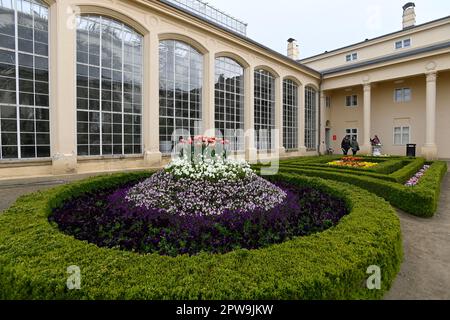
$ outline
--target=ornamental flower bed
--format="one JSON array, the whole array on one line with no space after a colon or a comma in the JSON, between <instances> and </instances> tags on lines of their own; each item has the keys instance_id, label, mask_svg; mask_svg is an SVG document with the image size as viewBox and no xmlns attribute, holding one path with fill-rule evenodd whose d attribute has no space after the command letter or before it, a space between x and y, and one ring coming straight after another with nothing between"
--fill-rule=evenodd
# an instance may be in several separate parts
<instances>
[{"instance_id":1,"label":"ornamental flower bed","mask_svg":"<svg viewBox=\"0 0 450 320\"><path fill-rule=\"evenodd\" d=\"M117 248L144 253L158 253L162 255L176 256L182 254L194 255L202 252L225 253L241 248L254 249L286 241L295 237L308 235L325 230L337 224L348 211L344 201L332 197L314 189L290 185L284 182L272 183L256 175L245 161L228 160L226 148L227 141L201 136L186 141L180 140L181 148L179 157L162 170L145 180L113 190L95 192L70 201L55 211L50 220L56 222L61 230L77 239L87 241L102 247Z\"/></svg>"},{"instance_id":2,"label":"ornamental flower bed","mask_svg":"<svg viewBox=\"0 0 450 320\"><path fill-rule=\"evenodd\" d=\"M349 167L365 169L373 167L378 165L378 163L369 162L363 161L364 159L363 158L355 157L345 157L341 159L341 160L329 162L328 165L333 166L345 167Z\"/></svg>"},{"instance_id":3,"label":"ornamental flower bed","mask_svg":"<svg viewBox=\"0 0 450 320\"><path fill-rule=\"evenodd\" d=\"M255 206L254 210L245 205L241 208L226 209L219 215L185 215L173 214L164 209L134 205L125 198L134 185L127 185L115 190L108 190L85 195L67 202L50 216L50 221L55 222L61 231L78 239L103 247L133 251L144 254L156 253L161 255L174 256L186 254L195 255L203 252L222 254L241 248L251 250L277 244L301 236L305 236L326 230L337 224L349 212L345 202L312 188L295 186L284 182L275 182L272 187L282 190L285 195L283 202L279 203L269 210L263 206ZM200 194L190 194L187 202L195 205ZM224 198L224 204L234 198Z\"/></svg>"},{"instance_id":4,"label":"ornamental flower bed","mask_svg":"<svg viewBox=\"0 0 450 320\"><path fill-rule=\"evenodd\" d=\"M405 183L405 186L409 187L413 187L417 185L420 181L420 180L429 169L432 166L428 165L424 165L422 169L418 172L409 180Z\"/></svg>"}]
</instances>

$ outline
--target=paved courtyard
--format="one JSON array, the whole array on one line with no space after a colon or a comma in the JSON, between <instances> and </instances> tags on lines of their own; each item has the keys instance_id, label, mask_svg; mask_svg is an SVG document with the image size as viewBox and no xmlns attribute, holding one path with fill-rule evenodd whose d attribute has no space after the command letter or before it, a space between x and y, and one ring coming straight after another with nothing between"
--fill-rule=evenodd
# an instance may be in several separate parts
<instances>
[{"instance_id":1,"label":"paved courtyard","mask_svg":"<svg viewBox=\"0 0 450 320\"><path fill-rule=\"evenodd\" d=\"M450 299L450 175L447 175L444 180L441 198L438 211L432 219L423 219L399 212L402 228L404 247L404 263L391 291L386 296L386 300L403 300L430 299L445 300ZM55 186L88 177L86 176L68 176L66 177L43 180L39 179L24 181L0 182L0 212L9 207L17 197L28 193L45 190Z\"/></svg>"}]
</instances>

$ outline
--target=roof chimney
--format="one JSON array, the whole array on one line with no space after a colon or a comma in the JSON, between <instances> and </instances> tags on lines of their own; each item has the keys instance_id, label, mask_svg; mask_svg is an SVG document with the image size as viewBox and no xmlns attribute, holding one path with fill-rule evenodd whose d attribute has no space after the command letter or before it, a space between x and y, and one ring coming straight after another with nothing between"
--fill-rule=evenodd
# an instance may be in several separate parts
<instances>
[{"instance_id":1,"label":"roof chimney","mask_svg":"<svg viewBox=\"0 0 450 320\"><path fill-rule=\"evenodd\" d=\"M299 47L296 40L292 38L290 38L289 40L288 38L288 43L287 56L292 59L294 60L298 60L299 58Z\"/></svg>"},{"instance_id":2,"label":"roof chimney","mask_svg":"<svg viewBox=\"0 0 450 320\"><path fill-rule=\"evenodd\" d=\"M411 2L407 2L403 7L403 29L414 27L416 23L415 4L416 3Z\"/></svg>"}]
</instances>

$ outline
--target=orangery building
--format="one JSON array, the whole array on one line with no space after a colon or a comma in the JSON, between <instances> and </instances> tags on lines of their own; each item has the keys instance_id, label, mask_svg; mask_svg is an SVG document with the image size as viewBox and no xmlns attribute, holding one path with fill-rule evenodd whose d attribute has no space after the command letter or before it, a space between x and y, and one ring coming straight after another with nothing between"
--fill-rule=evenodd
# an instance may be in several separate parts
<instances>
[{"instance_id":1,"label":"orangery building","mask_svg":"<svg viewBox=\"0 0 450 320\"><path fill-rule=\"evenodd\" d=\"M140 169L159 167L169 159L179 139L198 135L221 136L230 141L229 148L238 155L252 161L263 155L270 157L294 157L339 152L342 138L348 135L358 139L363 153L371 153L370 139L375 135L380 136L385 154L404 155L407 144L417 144L417 154L429 159L450 158L450 60L450 16L416 26L414 2L403 6L403 28L399 31L301 60L296 40L289 38L287 54L283 55L247 37L245 23L198 0L0 0L0 179Z\"/></svg>"}]
</instances>

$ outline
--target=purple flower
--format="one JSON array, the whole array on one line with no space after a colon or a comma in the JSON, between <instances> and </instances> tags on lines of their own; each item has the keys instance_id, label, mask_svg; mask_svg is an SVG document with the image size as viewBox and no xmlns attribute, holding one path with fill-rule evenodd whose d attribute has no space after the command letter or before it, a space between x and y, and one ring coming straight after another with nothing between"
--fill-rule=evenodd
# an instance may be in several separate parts
<instances>
[{"instance_id":1,"label":"purple flower","mask_svg":"<svg viewBox=\"0 0 450 320\"><path fill-rule=\"evenodd\" d=\"M286 193L278 187L266 180L252 173L244 179L232 181L226 180L221 180L217 182L205 180L195 180L187 178L179 179L172 174L164 171L160 171L148 179L140 183L133 187L127 192L126 199L131 205L148 209L155 208L161 208L169 214L184 216L203 215L207 216L212 215L219 215L228 210L240 210L244 211L261 209L265 210L269 210L284 201L286 197Z\"/></svg>"},{"instance_id":2,"label":"purple flower","mask_svg":"<svg viewBox=\"0 0 450 320\"><path fill-rule=\"evenodd\" d=\"M270 183L259 177L247 188L252 192L269 188L274 193L259 196L260 202L255 203L255 199L236 198L241 207L234 206L233 199L236 185L224 190L214 188L201 191L213 196L216 204L220 204L221 214L217 214L217 207L208 206L208 212L192 200L185 204L164 202L169 209L143 206L137 206L126 199L132 189L143 187L156 180L146 180L136 185L125 185L115 190L97 191L69 201L55 211L49 219L57 223L61 231L78 239L104 247L135 251L141 253L158 253L162 255L174 256L182 254L194 255L203 252L217 253L221 254L240 248L255 249L283 242L294 237L304 236L325 230L337 224L348 212L345 202L311 188L297 186L283 182ZM178 189L194 199L198 197L198 186L191 190L184 185L185 189ZM174 214L172 210L180 205L188 211L186 215ZM279 199L281 189L283 200L266 208L263 203ZM173 183L169 177L158 175L163 181ZM219 202L220 196L215 197L216 193L228 195ZM160 193L152 189L155 196Z\"/></svg>"},{"instance_id":3,"label":"purple flower","mask_svg":"<svg viewBox=\"0 0 450 320\"><path fill-rule=\"evenodd\" d=\"M405 186L409 187L413 187L417 185L420 181L420 180L425 174L429 169L432 166L428 165L424 165L412 178L405 183Z\"/></svg>"}]
</instances>

